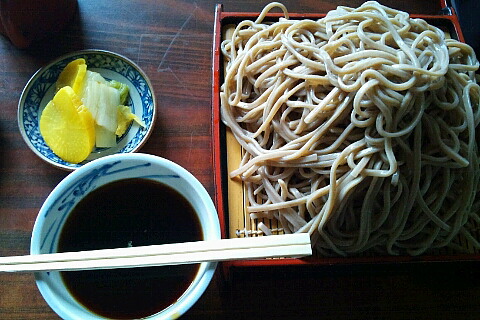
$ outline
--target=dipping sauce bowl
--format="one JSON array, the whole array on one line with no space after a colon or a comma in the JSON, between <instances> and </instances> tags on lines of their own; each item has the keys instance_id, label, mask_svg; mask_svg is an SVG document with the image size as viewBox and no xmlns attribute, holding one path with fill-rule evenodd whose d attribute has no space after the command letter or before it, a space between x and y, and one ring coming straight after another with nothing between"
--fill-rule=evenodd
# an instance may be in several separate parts
<instances>
[{"instance_id":1,"label":"dipping sauce bowl","mask_svg":"<svg viewBox=\"0 0 480 320\"><path fill-rule=\"evenodd\" d=\"M39 254L66 251L76 251L202 240L220 239L220 226L216 210L210 196L200 182L185 169L170 161L156 156L139 153L109 155L88 163L69 174L49 195L40 210L34 226L31 242L31 254ZM123 319L176 319L186 312L201 296L209 284L216 268L216 263L206 262L195 265L179 266L125 268L110 270L71 271L59 272L39 272L35 274L37 285L42 295L51 308L63 319L103 319L108 318ZM183 277L186 272L191 273L191 278ZM191 209L192 216L182 213Z\"/></svg>"}]
</instances>

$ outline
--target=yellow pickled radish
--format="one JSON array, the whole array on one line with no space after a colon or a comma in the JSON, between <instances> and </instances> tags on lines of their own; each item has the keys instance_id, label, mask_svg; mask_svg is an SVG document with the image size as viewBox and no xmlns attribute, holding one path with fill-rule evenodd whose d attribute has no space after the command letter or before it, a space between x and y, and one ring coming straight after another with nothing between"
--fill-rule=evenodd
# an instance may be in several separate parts
<instances>
[{"instance_id":1,"label":"yellow pickled radish","mask_svg":"<svg viewBox=\"0 0 480 320\"><path fill-rule=\"evenodd\" d=\"M80 117L84 123L87 129L86 132L88 136L89 141L90 151L90 153L95 145L95 121L91 113L88 109L87 107L82 104L77 108L78 113Z\"/></svg>"},{"instance_id":2,"label":"yellow pickled radish","mask_svg":"<svg viewBox=\"0 0 480 320\"><path fill-rule=\"evenodd\" d=\"M57 80L56 85L56 89L57 91L63 87L69 86L73 89L75 93L79 95L82 91L87 68L86 61L82 58L74 60L67 64L67 65L60 74Z\"/></svg>"},{"instance_id":3,"label":"yellow pickled radish","mask_svg":"<svg viewBox=\"0 0 480 320\"><path fill-rule=\"evenodd\" d=\"M43 111L40 118L40 131L46 143L58 157L66 161L74 163L79 163L86 159L91 152L95 144L95 123L91 114L84 105L71 87L65 86L56 93L52 101L49 102Z\"/></svg>"}]
</instances>

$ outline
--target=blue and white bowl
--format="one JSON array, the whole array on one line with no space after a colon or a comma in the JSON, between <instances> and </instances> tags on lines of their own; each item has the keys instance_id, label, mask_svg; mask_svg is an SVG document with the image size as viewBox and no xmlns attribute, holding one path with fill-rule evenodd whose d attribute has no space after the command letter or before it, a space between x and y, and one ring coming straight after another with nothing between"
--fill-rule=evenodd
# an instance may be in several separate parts
<instances>
[{"instance_id":1,"label":"blue and white bowl","mask_svg":"<svg viewBox=\"0 0 480 320\"><path fill-rule=\"evenodd\" d=\"M59 237L65 222L73 207L90 192L106 184L123 179L136 178L150 179L167 185L176 190L188 200L198 216L204 240L216 240L221 238L219 220L213 201L204 187L192 174L182 167L166 159L151 155L139 153L131 154L117 154L97 159L85 165L66 176L54 189L47 198L42 206L36 219L32 234L31 245L31 254L44 254L57 252ZM104 318L90 311L74 298L65 285L58 271L40 272L35 274L36 283L42 295L51 308L63 319L82 320L100 320ZM199 265L199 270L186 291L170 306L158 313L145 318L151 320L177 319L193 306L205 291L213 277L217 264L216 262L204 262Z\"/></svg>"},{"instance_id":2,"label":"blue and white bowl","mask_svg":"<svg viewBox=\"0 0 480 320\"><path fill-rule=\"evenodd\" d=\"M18 107L18 124L22 136L31 150L48 163L65 170L74 170L95 159L108 155L120 153L130 153L138 151L148 138L152 130L156 116L156 100L150 81L144 72L133 62L127 58L112 52L100 50L84 50L67 54L58 58L36 72L28 82L21 95ZM132 123L126 133L117 139L117 146L110 148L95 148L86 160L78 164L67 162L58 157L47 145L40 133L39 122L41 114L45 106L53 97L55 93L55 84L61 72L69 62L82 57L86 60L88 70L99 72L105 79L118 81L129 85L130 93L127 103L135 114L145 123L145 128Z\"/></svg>"}]
</instances>

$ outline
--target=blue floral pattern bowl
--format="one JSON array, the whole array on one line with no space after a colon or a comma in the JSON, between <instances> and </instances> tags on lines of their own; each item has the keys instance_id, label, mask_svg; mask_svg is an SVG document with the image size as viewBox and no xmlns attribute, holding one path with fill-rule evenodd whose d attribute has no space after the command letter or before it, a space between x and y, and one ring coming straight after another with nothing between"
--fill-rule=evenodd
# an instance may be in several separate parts
<instances>
[{"instance_id":1,"label":"blue floral pattern bowl","mask_svg":"<svg viewBox=\"0 0 480 320\"><path fill-rule=\"evenodd\" d=\"M88 193L106 184L123 179L138 178L153 180L169 186L177 191L188 200L197 213L204 240L215 240L221 238L220 226L217 212L214 204L209 194L200 181L184 168L166 159L138 152L131 154L118 154L104 157L90 162L66 176L51 192L40 209L33 228L31 241L30 254L57 253L59 237L70 212ZM36 283L43 297L53 310L63 319L81 320L106 319L88 310L79 302L72 295L65 285L58 271L35 273ZM169 319L177 319L196 303L208 286L213 276L217 266L217 262L204 262L199 264L199 270L189 286L179 298L172 304L159 313L143 318L152 320ZM168 214L161 210L157 212L151 214Z\"/></svg>"},{"instance_id":2,"label":"blue floral pattern bowl","mask_svg":"<svg viewBox=\"0 0 480 320\"><path fill-rule=\"evenodd\" d=\"M127 58L109 51L97 50L84 50L67 54L58 58L36 72L28 82L21 95L18 107L18 124L22 136L31 150L48 163L65 170L73 170L93 160L107 155L136 152L147 140L152 130L156 116L156 101L150 81L144 72L133 62ZM132 124L124 135L117 138L117 146L110 148L95 148L86 160L81 163L77 164L67 162L55 155L45 142L39 131L39 120L42 112L47 103L52 99L55 93L55 83L60 73L69 62L79 58L85 58L89 70L99 72L105 79L118 81L128 85L130 94L127 102L133 113L139 117L145 124L144 128L136 124Z\"/></svg>"}]
</instances>

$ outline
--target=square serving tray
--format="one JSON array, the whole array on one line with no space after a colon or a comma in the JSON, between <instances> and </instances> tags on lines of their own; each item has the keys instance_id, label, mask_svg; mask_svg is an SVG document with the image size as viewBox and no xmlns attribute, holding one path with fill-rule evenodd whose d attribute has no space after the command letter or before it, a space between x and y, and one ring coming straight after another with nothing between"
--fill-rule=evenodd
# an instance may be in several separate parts
<instances>
[{"instance_id":1,"label":"square serving tray","mask_svg":"<svg viewBox=\"0 0 480 320\"><path fill-rule=\"evenodd\" d=\"M255 20L259 13L233 12L224 12L223 7L220 3L216 8L213 48L213 92L212 141L215 181L215 199L221 226L222 238L229 238L252 236L260 236L256 227L256 221L252 220L245 212L245 196L242 182L228 177L228 173L240 162L242 150L230 131L221 121L220 108L220 88L223 81L223 59L220 47L226 29L246 19ZM224 268L228 269L232 267L288 266L307 266L384 263L417 262L450 261L480 261L480 254L478 250L470 249L471 254L457 254L442 249L436 254L417 256L389 256L369 254L353 257L314 257L306 259L293 259L289 258L279 259L248 260L228 262L224 263ZM460 41L464 40L457 16L452 8L448 7L445 0L440 0L440 6L443 10L437 15L410 15L414 18L421 18L445 31L451 37ZM300 19L304 18L317 19L324 17L325 13L314 14L308 13L289 13L291 19ZM275 225L276 221L263 221L271 228L282 227ZM266 16L271 19L277 19L283 14L271 13Z\"/></svg>"}]
</instances>

